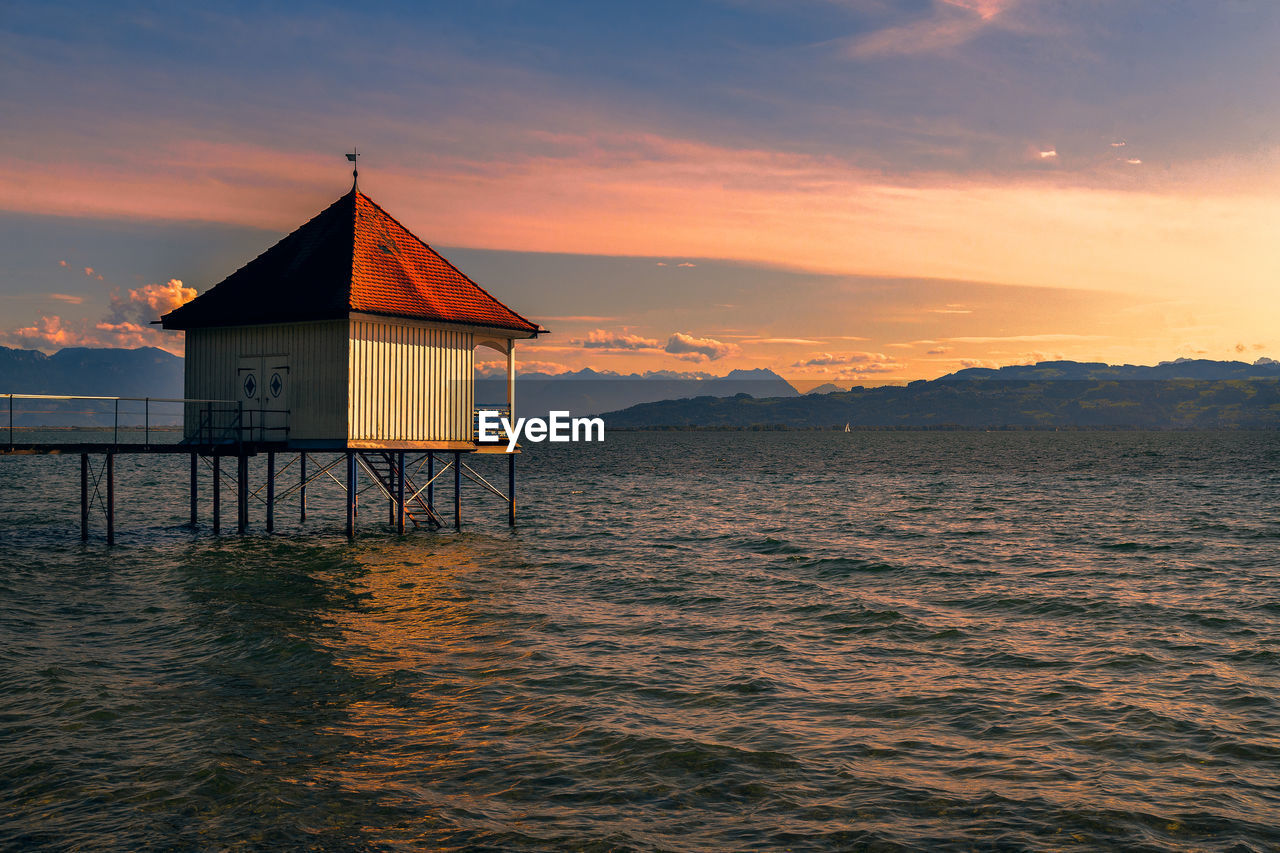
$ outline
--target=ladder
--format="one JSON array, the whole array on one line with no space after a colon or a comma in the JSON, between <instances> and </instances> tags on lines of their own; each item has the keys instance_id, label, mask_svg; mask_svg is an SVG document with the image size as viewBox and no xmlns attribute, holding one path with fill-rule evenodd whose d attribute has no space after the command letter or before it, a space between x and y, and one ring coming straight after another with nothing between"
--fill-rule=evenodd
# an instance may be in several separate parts
<instances>
[{"instance_id":1,"label":"ladder","mask_svg":"<svg viewBox=\"0 0 1280 853\"><path fill-rule=\"evenodd\" d=\"M396 489L396 454L391 452L361 451L357 455L360 464L373 480L383 494L393 505L397 502ZM444 522L422 495L423 490L416 486L409 471L410 465L406 461L405 470L405 516L416 527L421 526L419 516L432 529L444 528Z\"/></svg>"}]
</instances>

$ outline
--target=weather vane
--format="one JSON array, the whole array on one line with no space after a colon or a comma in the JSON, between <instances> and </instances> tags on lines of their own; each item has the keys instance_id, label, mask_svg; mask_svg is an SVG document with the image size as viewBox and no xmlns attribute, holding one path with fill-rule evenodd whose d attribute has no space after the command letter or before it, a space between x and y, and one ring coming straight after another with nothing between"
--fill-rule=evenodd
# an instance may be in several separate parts
<instances>
[{"instance_id":1,"label":"weather vane","mask_svg":"<svg viewBox=\"0 0 1280 853\"><path fill-rule=\"evenodd\" d=\"M348 161L350 161L353 165L353 169L352 173L353 177L353 189L355 188L358 181L358 165L357 160L358 156L358 148L353 147L353 151L345 155Z\"/></svg>"}]
</instances>

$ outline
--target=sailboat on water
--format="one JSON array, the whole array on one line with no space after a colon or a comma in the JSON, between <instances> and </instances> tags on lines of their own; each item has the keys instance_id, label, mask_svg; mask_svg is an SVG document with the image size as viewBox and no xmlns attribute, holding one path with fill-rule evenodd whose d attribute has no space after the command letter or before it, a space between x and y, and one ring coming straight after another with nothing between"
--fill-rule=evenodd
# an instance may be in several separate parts
<instances>
[{"instance_id":1,"label":"sailboat on water","mask_svg":"<svg viewBox=\"0 0 1280 853\"><path fill-rule=\"evenodd\" d=\"M851 424L847 423L846 424L844 428L844 432L848 433L851 432L850 425Z\"/></svg>"}]
</instances>

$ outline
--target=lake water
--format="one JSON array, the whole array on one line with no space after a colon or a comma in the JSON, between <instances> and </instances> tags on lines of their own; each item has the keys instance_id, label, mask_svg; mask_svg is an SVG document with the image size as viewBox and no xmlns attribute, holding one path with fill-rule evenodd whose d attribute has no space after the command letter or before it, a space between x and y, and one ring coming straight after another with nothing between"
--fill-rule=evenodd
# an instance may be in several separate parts
<instances>
[{"instance_id":1,"label":"lake water","mask_svg":"<svg viewBox=\"0 0 1280 853\"><path fill-rule=\"evenodd\" d=\"M0 849L401 850L1280 850L1280 433L965 433L610 433L604 445L540 446L521 458L521 525L509 532L501 503L467 484L464 533L389 532L385 504L364 506L358 541L346 543L337 489L316 490L305 527L284 503L279 534L241 537L186 530L185 458L120 459L118 546L78 542L78 457L0 458ZM223 517L235 523L230 490Z\"/></svg>"}]
</instances>

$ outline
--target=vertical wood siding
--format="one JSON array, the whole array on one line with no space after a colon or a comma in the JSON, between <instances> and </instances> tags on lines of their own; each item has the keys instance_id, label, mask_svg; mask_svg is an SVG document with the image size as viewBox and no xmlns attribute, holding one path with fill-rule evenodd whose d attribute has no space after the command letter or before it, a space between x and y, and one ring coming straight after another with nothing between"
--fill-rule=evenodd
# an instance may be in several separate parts
<instances>
[{"instance_id":1,"label":"vertical wood siding","mask_svg":"<svg viewBox=\"0 0 1280 853\"><path fill-rule=\"evenodd\" d=\"M349 377L349 437L357 440L470 441L472 436L474 334L468 332L385 321L351 320L350 324Z\"/></svg>"},{"instance_id":2,"label":"vertical wood siding","mask_svg":"<svg viewBox=\"0 0 1280 853\"><path fill-rule=\"evenodd\" d=\"M185 398L236 400L240 393L236 378L238 362L241 356L272 356L287 355L290 367L288 402L290 439L340 440L346 438L347 378L347 321L286 324L190 330L186 332L185 377ZM188 404L186 414L186 434L192 434L199 422L199 405Z\"/></svg>"}]
</instances>

